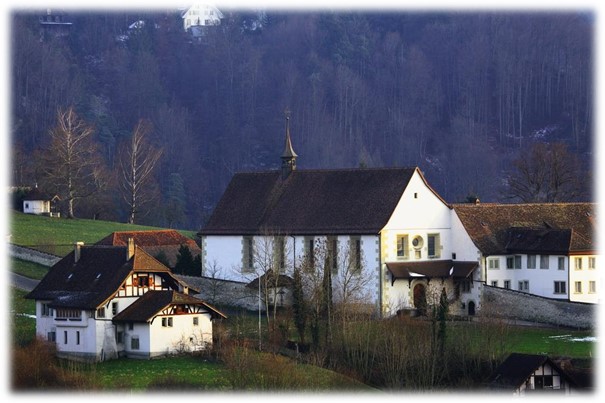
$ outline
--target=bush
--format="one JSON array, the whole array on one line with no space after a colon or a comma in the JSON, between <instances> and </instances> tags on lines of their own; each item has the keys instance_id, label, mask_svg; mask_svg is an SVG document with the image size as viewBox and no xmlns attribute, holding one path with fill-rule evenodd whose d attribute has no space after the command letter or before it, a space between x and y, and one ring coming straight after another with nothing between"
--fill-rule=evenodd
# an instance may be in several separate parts
<instances>
[{"instance_id":1,"label":"bush","mask_svg":"<svg viewBox=\"0 0 605 403\"><path fill-rule=\"evenodd\" d=\"M13 352L12 367L12 388L17 391L53 389L77 389L85 390L95 389L88 379L79 373L79 368L75 367L82 364L70 363L65 367L60 365L58 360L55 355L56 352L54 344L49 343L40 339L36 339L27 345L15 347Z\"/></svg>"}]
</instances>

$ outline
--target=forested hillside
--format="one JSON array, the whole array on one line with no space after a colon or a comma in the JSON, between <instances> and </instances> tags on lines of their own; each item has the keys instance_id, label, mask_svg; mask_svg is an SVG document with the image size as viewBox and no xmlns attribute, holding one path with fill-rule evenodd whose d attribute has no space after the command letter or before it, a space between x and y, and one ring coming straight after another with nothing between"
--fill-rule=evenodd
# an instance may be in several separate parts
<instances>
[{"instance_id":1,"label":"forested hillside","mask_svg":"<svg viewBox=\"0 0 605 403\"><path fill-rule=\"evenodd\" d=\"M93 127L92 144L99 155L95 180L103 176L103 186L93 196L76 199L75 216L126 221L129 213L118 190L121 176L119 158L141 118L149 123L148 145L163 152L147 185L151 201L139 211L136 223L199 230L235 171L277 168L284 139L284 110L291 110L291 133L300 168L420 166L431 184L449 202L459 201L476 194L484 201L501 201L502 184L514 160L535 141L562 142L591 170L593 94L593 15L577 13L421 13L389 12L379 13L311 11L254 13L225 10L222 25L208 28L200 41L184 31L178 9L149 12L116 11L67 12L64 17L72 23L67 37L42 32L39 19L45 12L14 12L11 21L12 185L37 184L61 193L59 183L45 175L51 144L50 131L57 126L57 111L72 106L80 119ZM145 22L129 29L136 20Z\"/></svg>"}]
</instances>

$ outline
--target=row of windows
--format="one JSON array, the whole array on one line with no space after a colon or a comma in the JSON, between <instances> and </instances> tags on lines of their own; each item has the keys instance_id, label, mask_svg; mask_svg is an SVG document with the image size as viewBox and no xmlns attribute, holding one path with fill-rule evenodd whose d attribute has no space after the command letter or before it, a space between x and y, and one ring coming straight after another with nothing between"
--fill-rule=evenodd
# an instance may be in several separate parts
<instances>
[{"instance_id":1,"label":"row of windows","mask_svg":"<svg viewBox=\"0 0 605 403\"><path fill-rule=\"evenodd\" d=\"M56 331L52 331L47 333L47 340L50 342L56 342ZM69 341L69 334L67 330L66 330L64 331L63 332L63 344L67 345ZM80 331L75 331L75 341L76 345L80 345L81 342Z\"/></svg>"},{"instance_id":2,"label":"row of windows","mask_svg":"<svg viewBox=\"0 0 605 403\"><path fill-rule=\"evenodd\" d=\"M526 269L535 269L539 266L540 269L549 269L549 262L550 260L548 255L526 255ZM506 269L522 269L522 255L506 256ZM494 270L500 269L500 258L490 258L488 261L488 268ZM583 266L583 257L574 257L574 268L577 270L582 270ZM565 270L565 262L566 258L561 256L557 258L557 266L558 270ZM596 257L588 257L588 269L595 269L596 265Z\"/></svg>"},{"instance_id":3,"label":"row of windows","mask_svg":"<svg viewBox=\"0 0 605 403\"><path fill-rule=\"evenodd\" d=\"M422 253L424 249L424 238L419 235L415 236L409 243L409 236L405 234L397 235L397 258L402 259L410 259L412 252L415 259L422 259ZM441 254L440 234L428 234L427 237L426 248L427 258L439 258Z\"/></svg>"},{"instance_id":4,"label":"row of windows","mask_svg":"<svg viewBox=\"0 0 605 403\"><path fill-rule=\"evenodd\" d=\"M539 267L541 269L549 269L549 262L550 260L548 255L526 255L526 269L535 269ZM522 269L522 255L506 256L506 269ZM500 269L500 258L491 258L487 260L488 269L495 270ZM565 270L565 257L557 257L557 266L558 270Z\"/></svg>"},{"instance_id":5,"label":"row of windows","mask_svg":"<svg viewBox=\"0 0 605 403\"><path fill-rule=\"evenodd\" d=\"M304 237L304 265L307 267L315 267L316 255L325 253L328 266L332 268L333 273L337 273L339 265L339 255L348 253L352 271L360 271L362 264L362 258L361 241L360 237L352 236L350 237L348 250L342 252L339 248L339 242L337 238L332 236L327 237L325 245L320 246L314 237ZM242 273L250 273L254 272L255 264L259 266L266 266L266 250L268 247L272 248L272 265L275 265L279 271L283 271L286 266L286 239L282 236L275 236L270 246L256 245L253 237L244 237L243 244Z\"/></svg>"},{"instance_id":6,"label":"row of windows","mask_svg":"<svg viewBox=\"0 0 605 403\"><path fill-rule=\"evenodd\" d=\"M566 281L554 281L554 287L553 294L567 294L567 290ZM529 292L529 280L522 280L518 282L518 290L520 291ZM583 293L582 282L580 281L574 281L574 293L579 294ZM588 293L596 293L596 281L588 281ZM511 289L511 280L503 280L503 288L507 289ZM495 287L499 287L499 280L495 280L491 282L491 286Z\"/></svg>"}]
</instances>

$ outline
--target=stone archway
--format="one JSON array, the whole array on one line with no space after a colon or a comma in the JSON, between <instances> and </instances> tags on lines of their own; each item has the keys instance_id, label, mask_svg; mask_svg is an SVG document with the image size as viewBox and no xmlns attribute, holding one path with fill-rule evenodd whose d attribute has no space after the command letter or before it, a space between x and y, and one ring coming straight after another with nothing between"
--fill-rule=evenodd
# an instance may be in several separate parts
<instances>
[{"instance_id":1,"label":"stone archway","mask_svg":"<svg viewBox=\"0 0 605 403\"><path fill-rule=\"evenodd\" d=\"M418 314L422 316L426 315L427 304L426 297L426 288L424 284L419 283L414 286L413 291L413 298L414 306L417 310Z\"/></svg>"}]
</instances>

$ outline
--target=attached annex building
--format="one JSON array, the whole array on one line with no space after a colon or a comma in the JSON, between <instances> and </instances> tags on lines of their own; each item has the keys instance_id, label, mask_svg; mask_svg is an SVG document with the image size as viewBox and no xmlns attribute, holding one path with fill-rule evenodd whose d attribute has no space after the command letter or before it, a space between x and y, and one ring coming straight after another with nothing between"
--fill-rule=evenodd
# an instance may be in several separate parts
<instances>
[{"instance_id":1,"label":"attached annex building","mask_svg":"<svg viewBox=\"0 0 605 403\"><path fill-rule=\"evenodd\" d=\"M36 335L56 344L58 356L83 361L101 361L123 356L133 358L149 358L186 351L193 351L212 345L213 319L226 318L223 314L205 302L190 295L188 286L174 277L170 270L142 249L136 246L131 239L127 246L108 246L76 244L74 250L53 266L42 280L25 298L36 300Z\"/></svg>"},{"instance_id":2,"label":"attached annex building","mask_svg":"<svg viewBox=\"0 0 605 403\"><path fill-rule=\"evenodd\" d=\"M592 239L595 226L594 205L589 203L541 205L538 211L526 205L492 205L486 204L450 205L430 187L419 168L298 170L287 121L281 171L235 173L206 225L200 230L203 273L220 267L224 279L249 282L265 273L268 260L273 271L288 274L295 267L324 265L327 257L334 277L356 274L364 286L363 301L385 317L401 312L422 310L426 303L436 302L445 288L450 304L450 314L474 315L480 308L483 285L510 288L547 297L597 303L596 254ZM567 285L581 283L581 289L594 290L595 294L570 293ZM519 265L519 259L524 262L524 269L505 269L507 264ZM571 270L578 260L592 269Z\"/></svg>"}]
</instances>

